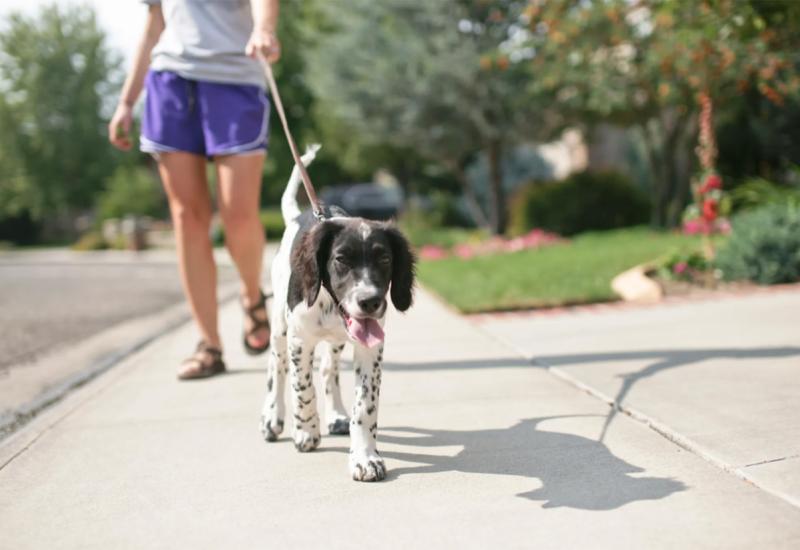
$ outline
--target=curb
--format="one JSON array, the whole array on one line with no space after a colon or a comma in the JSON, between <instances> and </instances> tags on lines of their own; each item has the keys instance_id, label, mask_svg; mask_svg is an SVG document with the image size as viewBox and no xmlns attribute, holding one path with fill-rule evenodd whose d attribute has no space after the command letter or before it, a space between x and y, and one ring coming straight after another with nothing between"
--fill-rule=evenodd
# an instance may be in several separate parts
<instances>
[{"instance_id":1,"label":"curb","mask_svg":"<svg viewBox=\"0 0 800 550\"><path fill-rule=\"evenodd\" d=\"M99 359L95 359L82 369L63 378L30 400L0 415L0 446L11 436L23 428L44 410L62 400L66 395L96 378L162 336L173 331L191 320L191 315L182 301L158 312L118 324L92 336L76 345L88 348L92 348L92 341L103 339L105 335L122 330L134 323L146 323L146 329L116 351L103 354ZM222 306L237 296L238 282L230 282L219 289L219 305ZM39 361L47 361L47 357ZM88 349L83 354L90 353Z\"/></svg>"}]
</instances>

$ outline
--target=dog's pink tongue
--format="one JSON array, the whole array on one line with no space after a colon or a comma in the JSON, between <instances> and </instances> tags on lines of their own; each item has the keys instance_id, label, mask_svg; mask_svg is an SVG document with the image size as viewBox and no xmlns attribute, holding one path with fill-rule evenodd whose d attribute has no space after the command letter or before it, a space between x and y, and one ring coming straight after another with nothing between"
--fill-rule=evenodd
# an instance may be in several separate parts
<instances>
[{"instance_id":1,"label":"dog's pink tongue","mask_svg":"<svg viewBox=\"0 0 800 550\"><path fill-rule=\"evenodd\" d=\"M361 319L357 319L349 316L346 323L348 332L351 337L365 346L370 348L375 346L384 341L384 332L377 320L371 318Z\"/></svg>"}]
</instances>

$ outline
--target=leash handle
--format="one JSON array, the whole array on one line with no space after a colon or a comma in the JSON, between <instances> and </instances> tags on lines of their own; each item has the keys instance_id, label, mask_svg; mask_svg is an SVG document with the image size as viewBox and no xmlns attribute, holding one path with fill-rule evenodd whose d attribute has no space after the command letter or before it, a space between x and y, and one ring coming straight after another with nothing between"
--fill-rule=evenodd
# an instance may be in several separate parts
<instances>
[{"instance_id":1,"label":"leash handle","mask_svg":"<svg viewBox=\"0 0 800 550\"><path fill-rule=\"evenodd\" d=\"M270 64L259 53L258 58L262 65L269 86L271 97L278 113L280 119L296 165L300 172L304 187L310 201L314 215L319 220L323 219L323 214L316 194L312 183L305 166L302 161L293 137L289 128L282 103Z\"/></svg>"}]
</instances>

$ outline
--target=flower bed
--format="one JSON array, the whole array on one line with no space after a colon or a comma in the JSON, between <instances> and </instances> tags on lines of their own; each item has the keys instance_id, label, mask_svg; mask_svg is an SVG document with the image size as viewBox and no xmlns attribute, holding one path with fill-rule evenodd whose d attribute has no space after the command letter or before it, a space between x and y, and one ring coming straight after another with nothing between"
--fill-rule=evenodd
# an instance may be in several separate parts
<instances>
[{"instance_id":1,"label":"flower bed","mask_svg":"<svg viewBox=\"0 0 800 550\"><path fill-rule=\"evenodd\" d=\"M474 257L493 254L515 252L547 246L566 242L566 240L558 235L539 229L534 229L526 234L515 238L492 237L488 239L473 243L461 243L450 248L434 245L427 245L420 248L419 257L425 260L438 260L454 256L466 259Z\"/></svg>"}]
</instances>

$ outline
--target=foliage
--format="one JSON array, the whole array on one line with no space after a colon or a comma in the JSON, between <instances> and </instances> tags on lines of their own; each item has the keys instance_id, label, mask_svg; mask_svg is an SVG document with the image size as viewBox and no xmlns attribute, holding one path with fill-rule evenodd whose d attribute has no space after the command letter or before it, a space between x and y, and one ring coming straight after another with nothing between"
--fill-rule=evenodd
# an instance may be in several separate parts
<instances>
[{"instance_id":1,"label":"foliage","mask_svg":"<svg viewBox=\"0 0 800 550\"><path fill-rule=\"evenodd\" d=\"M469 259L450 258L434 261L421 261L418 270L419 278L425 286L465 313L485 311L557 306L572 304L616 300L610 285L612 278L626 269L681 249L697 249L700 243L697 237L636 228L583 234L565 244L501 255L480 256Z\"/></svg>"},{"instance_id":2,"label":"foliage","mask_svg":"<svg viewBox=\"0 0 800 550\"><path fill-rule=\"evenodd\" d=\"M677 251L672 253L661 262L656 270L658 277L665 280L674 280L690 282L702 282L706 279L706 275L713 266L701 250L688 249L688 250Z\"/></svg>"},{"instance_id":3,"label":"foliage","mask_svg":"<svg viewBox=\"0 0 800 550\"><path fill-rule=\"evenodd\" d=\"M280 240L281 237L285 228L283 217L279 208L263 209L259 216L267 238L274 240Z\"/></svg>"},{"instance_id":4,"label":"foliage","mask_svg":"<svg viewBox=\"0 0 800 550\"><path fill-rule=\"evenodd\" d=\"M733 230L727 245L720 250L717 259L717 264L726 279L730 280L747 279L763 285L793 282L800 280L800 205L775 203L741 213L732 220Z\"/></svg>"},{"instance_id":5,"label":"foliage","mask_svg":"<svg viewBox=\"0 0 800 550\"><path fill-rule=\"evenodd\" d=\"M520 189L511 200L510 211L511 215L510 232L515 235L520 235L534 228L539 228L569 236L586 231L618 228L646 223L648 216L648 201L643 192L633 185L627 177L615 172L585 172L572 175L560 182L532 183Z\"/></svg>"},{"instance_id":6,"label":"foliage","mask_svg":"<svg viewBox=\"0 0 800 550\"><path fill-rule=\"evenodd\" d=\"M784 203L800 206L800 187L796 186L779 185L761 178L751 178L746 180L731 192L732 210L736 212L755 208L769 204Z\"/></svg>"},{"instance_id":7,"label":"foliage","mask_svg":"<svg viewBox=\"0 0 800 550\"><path fill-rule=\"evenodd\" d=\"M158 218L165 216L167 212L166 203L161 187L154 174L143 167L121 165L109 179L105 188L97 198L97 215L99 220L114 218L122 218L128 215L147 216Z\"/></svg>"},{"instance_id":8,"label":"foliage","mask_svg":"<svg viewBox=\"0 0 800 550\"><path fill-rule=\"evenodd\" d=\"M104 250L109 248L109 244L105 240L99 231L90 231L84 234L70 247L74 250L79 251L85 251Z\"/></svg>"},{"instance_id":9,"label":"foliage","mask_svg":"<svg viewBox=\"0 0 800 550\"><path fill-rule=\"evenodd\" d=\"M542 114L525 90L531 78L529 64L496 53L503 44L511 40L524 2L507 0L491 3L460 0L453 2L421 2L417 0L355 0L345 3L326 3L320 7L333 29L308 55L309 81L321 104L334 120L357 135L363 144L377 147L383 145L410 150L443 166L461 183L463 192L470 198L471 211L496 232L501 232L505 224L501 161L508 144L525 137L532 137L542 124ZM472 196L463 169L479 152L485 152L489 160L491 188L489 206L486 210Z\"/></svg>"},{"instance_id":10,"label":"foliage","mask_svg":"<svg viewBox=\"0 0 800 550\"><path fill-rule=\"evenodd\" d=\"M0 37L0 216L27 212L37 220L61 212L91 207L94 194L114 169L115 158L104 134L105 126L101 115L104 99L113 90L118 59L109 51L92 10L79 6L61 9L54 5L42 9L34 19L15 12L9 16Z\"/></svg>"},{"instance_id":11,"label":"foliage","mask_svg":"<svg viewBox=\"0 0 800 550\"><path fill-rule=\"evenodd\" d=\"M800 17L798 3L789 0L768 3L727 0L703 0L697 3L680 0L612 0L576 3L571 0L531 0L525 18L530 36L522 48L533 48L537 88L553 97L553 107L563 113L568 120L583 122L606 121L637 128L646 146L652 181L653 221L661 225L676 225L688 193L691 148L695 137L697 95L702 91L718 105L737 100L742 91L754 89L777 105L796 95L800 84L797 68L800 35L795 31Z\"/></svg>"}]
</instances>

